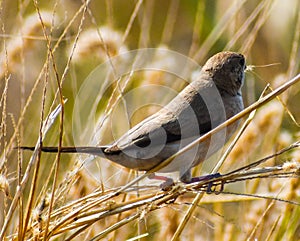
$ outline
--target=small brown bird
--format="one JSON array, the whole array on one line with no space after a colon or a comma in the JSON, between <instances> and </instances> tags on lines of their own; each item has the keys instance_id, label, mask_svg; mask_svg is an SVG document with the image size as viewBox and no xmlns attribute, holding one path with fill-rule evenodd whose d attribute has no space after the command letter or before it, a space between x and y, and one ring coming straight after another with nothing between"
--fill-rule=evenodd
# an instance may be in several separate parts
<instances>
[{"instance_id":1,"label":"small brown bird","mask_svg":"<svg viewBox=\"0 0 300 241\"><path fill-rule=\"evenodd\" d=\"M85 153L93 155L99 155L125 167L141 171L147 171L156 166L185 146L211 130L236 114L243 110L243 102L241 93L241 89L244 79L244 71L246 67L245 59L243 55L233 52L220 52L209 59L201 70L199 76L185 88L166 106L159 111L138 124L128 131L115 142L107 146L91 147L62 147L60 152L67 153ZM179 171L181 181L187 183L199 180L199 178L191 178L191 168L197 165L222 147L238 127L238 122L231 125L224 131L212 136L183 154L177 157L169 164L161 169L159 172L170 172ZM47 152L58 152L57 147L42 147L42 151ZM33 147L21 147L21 149L26 149L33 150Z\"/></svg>"}]
</instances>

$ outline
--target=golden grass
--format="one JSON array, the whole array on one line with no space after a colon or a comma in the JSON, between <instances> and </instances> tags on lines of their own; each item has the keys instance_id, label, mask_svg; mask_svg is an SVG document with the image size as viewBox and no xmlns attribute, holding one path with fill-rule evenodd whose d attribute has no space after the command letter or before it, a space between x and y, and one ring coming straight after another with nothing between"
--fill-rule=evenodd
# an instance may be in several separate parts
<instances>
[{"instance_id":1,"label":"golden grass","mask_svg":"<svg viewBox=\"0 0 300 241\"><path fill-rule=\"evenodd\" d=\"M296 109L299 103L290 102L299 96L299 77L300 9L298 1L290 1L288 6L276 0L252 1L129 1L67 1L63 3L56 1L2 1L0 11L1 34L0 85L1 92L0 103L1 116L0 135L0 240L215 240L300 240L299 211L299 116L291 110ZM99 119L94 121L103 128L95 134L105 144L112 140L114 134L125 132L125 121L135 122L156 111L159 106L170 98L162 92L144 92L155 100L157 105L147 107L145 112L136 114L135 120L125 120L131 118L129 109L134 103L138 106L140 95L132 95L132 99L125 98L129 92L147 85L162 85L177 92L187 83L158 70L130 73L120 79L114 80L116 67L111 59L125 51L146 47L161 47L179 52L201 63L209 56L224 49L243 52L253 67L247 74L246 84L243 90L247 109L229 122L246 117L252 112L249 123L220 163L211 169L222 174L213 179L186 185L179 183L167 190L161 190L158 183L143 179L148 175L122 169L101 158L88 157L84 155L59 155L40 154L39 145L74 145L72 120L74 113L75 99L84 80L93 69L107 59L112 72L103 74L99 80L108 83L115 81L103 95L102 103L96 103ZM162 69L172 64L172 59L158 53L153 60L153 66ZM12 148L21 144L36 145L34 153L24 153ZM252 105L254 99L258 99L264 87L269 84L272 89ZM258 69L258 66L279 62L281 64ZM220 160L217 155L208 161ZM201 170L198 166L195 171L199 176ZM184 66L177 66L185 72ZM82 123L88 126L95 123Z\"/></svg>"}]
</instances>

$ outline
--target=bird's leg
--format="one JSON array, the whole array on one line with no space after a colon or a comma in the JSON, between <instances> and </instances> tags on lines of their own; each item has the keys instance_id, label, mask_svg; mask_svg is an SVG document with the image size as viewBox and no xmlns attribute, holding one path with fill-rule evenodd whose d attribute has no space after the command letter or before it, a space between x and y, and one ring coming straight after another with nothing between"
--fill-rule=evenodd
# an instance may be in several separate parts
<instances>
[{"instance_id":1,"label":"bird's leg","mask_svg":"<svg viewBox=\"0 0 300 241\"><path fill-rule=\"evenodd\" d=\"M191 176L191 171L190 169L181 175L180 180L182 182L188 184L196 182L205 181L220 177L221 177L221 174L219 173L210 174L202 176L194 177ZM215 188L213 190L213 182L209 183L207 189L207 193L214 193L218 194L223 191L224 184L222 181L221 186L221 187L219 191L217 192Z\"/></svg>"},{"instance_id":2,"label":"bird's leg","mask_svg":"<svg viewBox=\"0 0 300 241\"><path fill-rule=\"evenodd\" d=\"M220 177L222 175L219 173L215 173L213 174L208 174L203 176L193 177L189 180L191 181L187 183L190 183L196 182L209 180L211 179Z\"/></svg>"},{"instance_id":3,"label":"bird's leg","mask_svg":"<svg viewBox=\"0 0 300 241\"><path fill-rule=\"evenodd\" d=\"M174 185L174 182L172 178L169 178L165 176L157 175L155 173L151 173L148 177L150 179L152 179L164 181L161 185L160 183L160 187L164 190L167 189L171 186Z\"/></svg>"},{"instance_id":4,"label":"bird's leg","mask_svg":"<svg viewBox=\"0 0 300 241\"><path fill-rule=\"evenodd\" d=\"M192 177L191 173L191 169L189 169L184 172L185 173L180 173L180 181L187 184L197 182L204 181L219 177L222 175L219 173L210 174L202 176L194 177Z\"/></svg>"}]
</instances>

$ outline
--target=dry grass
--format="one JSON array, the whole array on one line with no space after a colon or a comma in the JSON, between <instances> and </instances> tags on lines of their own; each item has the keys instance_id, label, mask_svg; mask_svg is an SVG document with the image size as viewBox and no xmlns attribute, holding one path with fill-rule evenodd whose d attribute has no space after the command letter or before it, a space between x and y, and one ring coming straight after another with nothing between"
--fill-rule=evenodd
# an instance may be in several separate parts
<instances>
[{"instance_id":1,"label":"dry grass","mask_svg":"<svg viewBox=\"0 0 300 241\"><path fill-rule=\"evenodd\" d=\"M287 4L277 0L251 1L131 1L36 1L6 1L0 3L1 46L0 69L1 84L0 113L0 240L231 240L300 240L299 203L299 105L300 19L300 7L298 1L291 1ZM159 70L171 69L174 64L174 59L160 51L154 52L151 61L152 71L138 71L119 76L120 69L127 67L128 56L121 54L129 50L158 47L175 51L187 56L202 64L212 54L225 49L242 52L253 70L247 72L246 83L243 92L246 106L251 106L235 118L246 118L252 112L247 124L225 156L216 155L194 170L195 176L205 172L220 172L222 176L217 176L213 179L187 185L179 183L167 190L161 190L158 183L144 178L148 175L122 169L103 159L84 155L40 154L39 145L88 145L107 144L130 127L168 102L192 77L191 69L177 65L173 73L180 72L186 79ZM97 82L99 86L89 93L80 93L90 72L106 60L105 72L98 68ZM21 152L13 148L19 144L36 145L34 153ZM140 64L142 60L136 56L130 67ZM255 102L268 84L264 96ZM95 119L89 119L91 111L95 111ZM280 62L278 66L258 67ZM85 98L78 104L78 96ZM114 56L122 56L115 62Z\"/></svg>"}]
</instances>

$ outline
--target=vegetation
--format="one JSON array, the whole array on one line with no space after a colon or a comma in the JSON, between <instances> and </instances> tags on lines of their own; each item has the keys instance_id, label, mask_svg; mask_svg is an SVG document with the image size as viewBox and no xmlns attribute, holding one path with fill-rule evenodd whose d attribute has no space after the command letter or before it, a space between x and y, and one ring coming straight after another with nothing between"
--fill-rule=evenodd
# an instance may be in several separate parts
<instances>
[{"instance_id":1,"label":"vegetation","mask_svg":"<svg viewBox=\"0 0 300 241\"><path fill-rule=\"evenodd\" d=\"M119 0L11 1L5 0L0 3L1 46L0 65L0 118L0 240L238 240L300 240L299 205L299 105L300 19L300 4L298 0L183 1L177 0L153 1L149 0L123 1ZM76 154L41 154L39 146L97 145L109 143L140 121L163 106L187 84L199 70L196 63L203 64L208 57L222 50L239 51L246 56L248 68L243 93L246 107L253 106L239 116L244 124L239 133L219 152L194 170L194 176L217 171L223 174L213 179L187 185L180 183L162 191L158 182L145 178L148 174L138 173L115 165L103 158ZM35 152L24 152L14 148L21 145L36 146ZM123 54L129 50L152 48L147 50L149 57L143 58L140 51ZM188 60L190 67L175 61ZM283 88L281 95L273 91L278 88ZM290 80L288 88L283 87Z\"/></svg>"}]
</instances>

